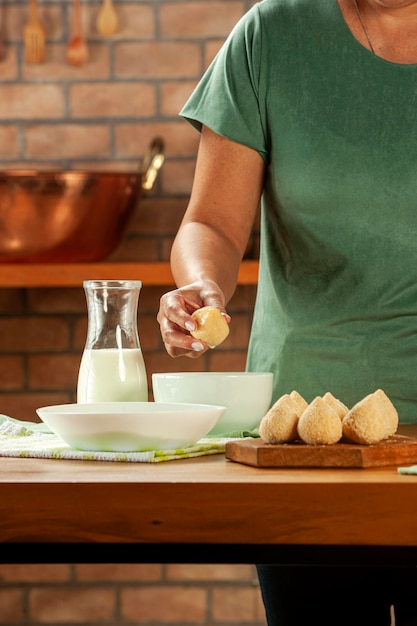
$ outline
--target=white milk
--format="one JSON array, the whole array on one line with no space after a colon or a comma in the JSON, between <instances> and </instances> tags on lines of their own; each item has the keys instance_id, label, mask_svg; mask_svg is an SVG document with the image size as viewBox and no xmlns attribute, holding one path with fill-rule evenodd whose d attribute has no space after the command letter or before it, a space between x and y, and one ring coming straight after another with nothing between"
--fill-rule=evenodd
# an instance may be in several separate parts
<instances>
[{"instance_id":1,"label":"white milk","mask_svg":"<svg viewBox=\"0 0 417 626\"><path fill-rule=\"evenodd\" d=\"M78 380L77 403L84 403L118 401L148 401L147 377L141 349L132 348L124 349L110 348L112 349L85 349L81 361Z\"/></svg>"}]
</instances>

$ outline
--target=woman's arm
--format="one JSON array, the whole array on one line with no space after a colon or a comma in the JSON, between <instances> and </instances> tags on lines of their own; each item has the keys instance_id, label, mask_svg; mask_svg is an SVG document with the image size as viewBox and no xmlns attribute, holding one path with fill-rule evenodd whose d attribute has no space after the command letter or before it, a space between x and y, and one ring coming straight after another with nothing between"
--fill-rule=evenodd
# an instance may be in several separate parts
<instances>
[{"instance_id":1,"label":"woman's arm","mask_svg":"<svg viewBox=\"0 0 417 626\"><path fill-rule=\"evenodd\" d=\"M203 126L196 168L194 182L189 204L179 231L173 246L171 260L174 277L177 285L181 286L197 280L214 280L222 289L227 302L235 290L238 271L251 231L259 204L263 181L264 161L258 152L222 137Z\"/></svg>"},{"instance_id":2,"label":"woman's arm","mask_svg":"<svg viewBox=\"0 0 417 626\"><path fill-rule=\"evenodd\" d=\"M216 306L225 312L225 306L233 294L236 286L239 267L248 241L258 208L264 180L264 161L257 151L222 137L203 126L201 136L194 181L190 201L172 248L171 265L175 281L179 288L162 296L158 318L163 339L169 354L176 356L183 354L193 356L207 348L187 334L192 324L191 313L202 306Z\"/></svg>"}]
</instances>

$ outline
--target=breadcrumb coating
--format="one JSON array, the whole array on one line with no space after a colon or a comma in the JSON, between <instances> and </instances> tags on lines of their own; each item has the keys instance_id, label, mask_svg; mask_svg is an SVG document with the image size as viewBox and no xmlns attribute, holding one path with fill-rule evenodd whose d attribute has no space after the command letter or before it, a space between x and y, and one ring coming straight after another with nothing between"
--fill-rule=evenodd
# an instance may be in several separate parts
<instances>
[{"instance_id":1,"label":"breadcrumb coating","mask_svg":"<svg viewBox=\"0 0 417 626\"><path fill-rule=\"evenodd\" d=\"M289 394L285 394L278 399L269 410L262 419L259 426L259 433L264 442L274 444L291 442L298 438L297 427L299 416L299 410L297 402Z\"/></svg>"},{"instance_id":2,"label":"breadcrumb coating","mask_svg":"<svg viewBox=\"0 0 417 626\"><path fill-rule=\"evenodd\" d=\"M352 407L352 408L344 418L342 423L344 436L356 443L363 444L371 444L383 440L396 432L398 425L398 414L395 408L389 399L383 391L379 389L376 391L366 396Z\"/></svg>"},{"instance_id":3,"label":"breadcrumb coating","mask_svg":"<svg viewBox=\"0 0 417 626\"><path fill-rule=\"evenodd\" d=\"M398 413L391 401L382 389L377 389L374 393L380 404L380 411L385 413L386 424L387 428L387 436L390 436L396 433L399 423L399 418Z\"/></svg>"},{"instance_id":4,"label":"breadcrumb coating","mask_svg":"<svg viewBox=\"0 0 417 626\"><path fill-rule=\"evenodd\" d=\"M303 411L307 408L308 404L307 402L297 391L293 390L290 394L290 396L296 404L297 406L297 411L299 415L300 416Z\"/></svg>"},{"instance_id":5,"label":"breadcrumb coating","mask_svg":"<svg viewBox=\"0 0 417 626\"><path fill-rule=\"evenodd\" d=\"M332 392L326 392L323 397L324 400L336 411L339 416L342 421L344 416L348 413L349 409L343 402L333 396Z\"/></svg>"},{"instance_id":6,"label":"breadcrumb coating","mask_svg":"<svg viewBox=\"0 0 417 626\"><path fill-rule=\"evenodd\" d=\"M361 400L350 409L330 392L326 392L322 397L318 396L309 404L295 389L289 394L285 394L277 400L262 419L259 426L260 437L267 443L276 444L288 443L300 439L306 444L317 445L330 445L338 442L344 437L354 443L369 445L387 438L396 433L399 422L398 413L391 401L381 388Z\"/></svg>"},{"instance_id":7,"label":"breadcrumb coating","mask_svg":"<svg viewBox=\"0 0 417 626\"><path fill-rule=\"evenodd\" d=\"M298 427L298 432L299 436L305 443L317 445L319 444L326 445L336 444L342 438L342 422L337 412L321 397L317 396L308 406L299 418Z\"/></svg>"}]
</instances>

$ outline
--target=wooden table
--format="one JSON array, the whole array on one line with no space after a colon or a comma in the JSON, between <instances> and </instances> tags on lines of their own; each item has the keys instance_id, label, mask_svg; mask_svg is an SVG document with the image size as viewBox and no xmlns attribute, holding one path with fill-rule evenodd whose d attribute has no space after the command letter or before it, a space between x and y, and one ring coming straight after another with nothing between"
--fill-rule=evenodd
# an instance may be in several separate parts
<instances>
[{"instance_id":1,"label":"wooden table","mask_svg":"<svg viewBox=\"0 0 417 626\"><path fill-rule=\"evenodd\" d=\"M417 562L417 476L400 475L395 467L372 469L257 469L227 460L221 455L152 464L140 464L19 458L0 458L0 562L45 562L45 544L48 544L48 562L186 562L250 563L263 562L314 563L388 563L411 564Z\"/></svg>"}]
</instances>

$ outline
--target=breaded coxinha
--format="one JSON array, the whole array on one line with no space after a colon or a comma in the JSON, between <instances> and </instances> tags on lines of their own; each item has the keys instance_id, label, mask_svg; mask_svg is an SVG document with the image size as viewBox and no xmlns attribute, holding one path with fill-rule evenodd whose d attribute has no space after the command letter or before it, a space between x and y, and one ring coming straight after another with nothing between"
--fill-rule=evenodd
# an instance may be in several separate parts
<instances>
[{"instance_id":1,"label":"breaded coxinha","mask_svg":"<svg viewBox=\"0 0 417 626\"><path fill-rule=\"evenodd\" d=\"M342 423L343 427L343 435L348 439L359 444L372 444L387 438L392 435L397 431L399 421L397 412L393 404L382 390L378 390L368 395L354 405L344 418Z\"/></svg>"},{"instance_id":2,"label":"breaded coxinha","mask_svg":"<svg viewBox=\"0 0 417 626\"><path fill-rule=\"evenodd\" d=\"M267 443L277 444L278 443L284 443L296 440L298 436L297 428L299 417L304 409L304 402L307 407L307 403L299 395L294 397L289 394L285 394L278 399L269 410L262 419L259 428L260 437Z\"/></svg>"},{"instance_id":3,"label":"breaded coxinha","mask_svg":"<svg viewBox=\"0 0 417 626\"><path fill-rule=\"evenodd\" d=\"M333 396L330 392L326 392L323 397L323 401L324 400L336 411L340 418L342 420L349 411L349 408L342 402L338 399Z\"/></svg>"},{"instance_id":4,"label":"breaded coxinha","mask_svg":"<svg viewBox=\"0 0 417 626\"><path fill-rule=\"evenodd\" d=\"M342 422L338 413L324 398L317 396L308 406L299 418L298 427L298 434L301 440L308 444L319 445L317 444L328 445L337 443L342 438Z\"/></svg>"},{"instance_id":5,"label":"breaded coxinha","mask_svg":"<svg viewBox=\"0 0 417 626\"><path fill-rule=\"evenodd\" d=\"M328 392L321 397L317 396L310 404L296 391L281 396L269 410L261 421L259 428L259 433L264 442L273 444L288 443L300 439L305 443L313 445L330 445L339 442L343 437L354 443L369 445L388 438L397 431L399 421L397 412L394 406L382 389L378 389L361 400L350 409L341 401Z\"/></svg>"}]
</instances>

